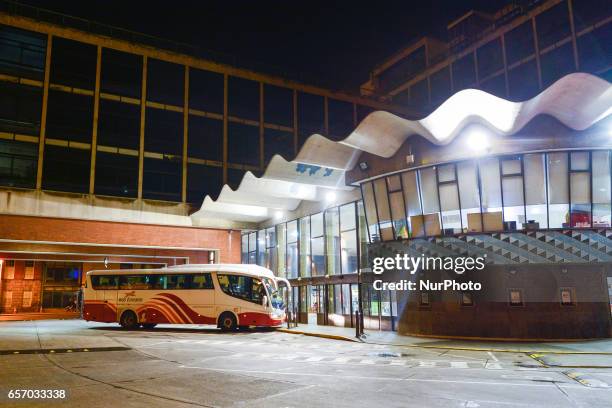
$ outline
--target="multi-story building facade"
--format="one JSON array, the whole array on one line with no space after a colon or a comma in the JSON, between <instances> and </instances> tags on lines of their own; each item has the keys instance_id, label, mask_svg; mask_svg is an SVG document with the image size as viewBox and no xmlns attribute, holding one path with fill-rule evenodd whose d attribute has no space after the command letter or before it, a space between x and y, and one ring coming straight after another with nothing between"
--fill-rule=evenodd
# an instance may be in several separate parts
<instances>
[{"instance_id":1,"label":"multi-story building facade","mask_svg":"<svg viewBox=\"0 0 612 408\"><path fill-rule=\"evenodd\" d=\"M601 0L586 1L574 0L529 0L525 1L511 1L506 7L491 15L473 10L447 25L448 38L441 40L429 37L421 38L384 61L371 71L370 80L361 86L362 94L408 106L416 106L430 111L458 91L468 88L481 89L502 98L517 101L531 98L563 76L572 72L588 72L608 80L612 77L612 6L609 1Z\"/></svg>"},{"instance_id":2,"label":"multi-story building facade","mask_svg":"<svg viewBox=\"0 0 612 408\"><path fill-rule=\"evenodd\" d=\"M403 115L410 112L375 101L229 65L198 56L197 50L140 34L2 0L0 6L0 260L5 261L0 280L0 303L4 312L36 311L64 306L71 293L78 288L86 270L102 266L157 265L191 262L239 262L240 237L236 225L222 220L195 220L190 216L208 194L216 199L224 183L236 188L246 170L259 175L275 154L291 160L307 137L316 132L338 140L346 137L360 120L373 110L384 109Z\"/></svg>"}]
</instances>

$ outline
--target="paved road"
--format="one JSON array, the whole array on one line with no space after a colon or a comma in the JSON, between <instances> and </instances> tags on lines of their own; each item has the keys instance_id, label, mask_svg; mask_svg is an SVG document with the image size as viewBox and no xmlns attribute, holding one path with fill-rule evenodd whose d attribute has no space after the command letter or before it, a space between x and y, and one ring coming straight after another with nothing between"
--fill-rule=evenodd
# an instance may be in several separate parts
<instances>
[{"instance_id":1,"label":"paved road","mask_svg":"<svg viewBox=\"0 0 612 408\"><path fill-rule=\"evenodd\" d=\"M8 400L9 389L65 389L68 396L63 400L54 402L49 406L195 407L398 407L612 407L612 367L589 368L545 367L542 359L519 353L427 349L411 347L393 347L323 339L269 331L253 331L224 334L208 327L160 327L152 330L124 331L110 325L67 321L9 322L0 325L0 405L9 407L46 406L49 401ZM580 362L580 357L572 356L572 363Z\"/></svg>"}]
</instances>

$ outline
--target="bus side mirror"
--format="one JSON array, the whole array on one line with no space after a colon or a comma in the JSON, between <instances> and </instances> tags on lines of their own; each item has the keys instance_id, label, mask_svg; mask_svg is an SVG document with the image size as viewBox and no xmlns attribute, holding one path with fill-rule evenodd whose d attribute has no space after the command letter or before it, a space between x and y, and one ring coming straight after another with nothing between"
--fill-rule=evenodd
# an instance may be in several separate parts
<instances>
[{"instance_id":1,"label":"bus side mirror","mask_svg":"<svg viewBox=\"0 0 612 408\"><path fill-rule=\"evenodd\" d=\"M264 295L262 299L262 304L263 306L267 306L268 302L268 297Z\"/></svg>"}]
</instances>

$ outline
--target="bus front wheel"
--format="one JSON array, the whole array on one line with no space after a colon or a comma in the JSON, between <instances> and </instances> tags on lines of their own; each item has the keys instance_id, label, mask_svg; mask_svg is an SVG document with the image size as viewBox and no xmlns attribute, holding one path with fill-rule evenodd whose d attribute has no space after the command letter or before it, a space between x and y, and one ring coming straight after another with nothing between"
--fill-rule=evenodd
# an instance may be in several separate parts
<instances>
[{"instance_id":1,"label":"bus front wheel","mask_svg":"<svg viewBox=\"0 0 612 408\"><path fill-rule=\"evenodd\" d=\"M133 312L129 310L122 313L120 320L120 325L125 329L132 330L130 329L134 329L139 326L138 325L137 318L134 312Z\"/></svg>"},{"instance_id":2,"label":"bus front wheel","mask_svg":"<svg viewBox=\"0 0 612 408\"><path fill-rule=\"evenodd\" d=\"M235 330L237 326L237 322L235 316L231 313L227 312L223 312L219 318L218 326L224 331L231 331Z\"/></svg>"},{"instance_id":3,"label":"bus front wheel","mask_svg":"<svg viewBox=\"0 0 612 408\"><path fill-rule=\"evenodd\" d=\"M142 324L142 326L144 329L153 329L158 324L154 323L146 323Z\"/></svg>"}]
</instances>

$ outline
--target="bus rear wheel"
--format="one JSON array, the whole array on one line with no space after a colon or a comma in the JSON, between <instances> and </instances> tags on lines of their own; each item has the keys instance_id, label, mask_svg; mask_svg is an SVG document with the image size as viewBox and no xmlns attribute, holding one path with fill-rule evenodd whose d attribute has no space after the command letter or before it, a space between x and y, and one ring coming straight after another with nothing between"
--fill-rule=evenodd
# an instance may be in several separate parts
<instances>
[{"instance_id":1,"label":"bus rear wheel","mask_svg":"<svg viewBox=\"0 0 612 408\"><path fill-rule=\"evenodd\" d=\"M146 323L142 324L142 326L144 329L153 329L158 324L154 323Z\"/></svg>"},{"instance_id":2,"label":"bus rear wheel","mask_svg":"<svg viewBox=\"0 0 612 408\"><path fill-rule=\"evenodd\" d=\"M223 331L232 331L236 329L237 327L237 322L235 316L231 313L227 312L223 312L225 313L222 313L220 317L219 316L218 327Z\"/></svg>"},{"instance_id":3,"label":"bus rear wheel","mask_svg":"<svg viewBox=\"0 0 612 408\"><path fill-rule=\"evenodd\" d=\"M133 312L129 310L122 313L120 320L120 325L125 329L131 330L137 328L138 326L137 318L134 312Z\"/></svg>"}]
</instances>

